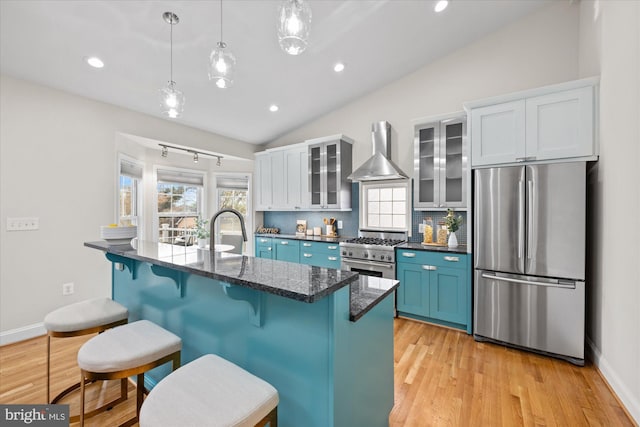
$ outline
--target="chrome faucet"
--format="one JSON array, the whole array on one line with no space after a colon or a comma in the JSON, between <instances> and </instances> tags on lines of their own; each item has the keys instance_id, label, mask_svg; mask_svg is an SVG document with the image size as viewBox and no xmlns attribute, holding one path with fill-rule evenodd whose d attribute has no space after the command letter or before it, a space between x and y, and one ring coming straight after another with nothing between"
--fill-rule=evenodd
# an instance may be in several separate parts
<instances>
[{"instance_id":1,"label":"chrome faucet","mask_svg":"<svg viewBox=\"0 0 640 427\"><path fill-rule=\"evenodd\" d=\"M218 217L219 216L224 213L230 213L234 214L239 218L240 222L243 239L246 243L247 237L244 219L241 213L234 209L227 208L220 210L214 214L210 221L210 249L212 256L215 251L215 222Z\"/></svg>"}]
</instances>

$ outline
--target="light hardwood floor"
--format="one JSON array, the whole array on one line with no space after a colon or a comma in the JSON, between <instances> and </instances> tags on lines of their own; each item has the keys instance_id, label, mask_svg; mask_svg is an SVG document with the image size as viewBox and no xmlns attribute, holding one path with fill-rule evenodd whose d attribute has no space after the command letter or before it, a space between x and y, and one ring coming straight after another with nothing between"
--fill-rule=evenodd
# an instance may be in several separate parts
<instances>
[{"instance_id":1,"label":"light hardwood floor","mask_svg":"<svg viewBox=\"0 0 640 427\"><path fill-rule=\"evenodd\" d=\"M395 319L395 405L389 420L390 427L467 426L629 426L634 425L592 365L580 368L565 362L492 344L474 342L472 337L461 332L403 319ZM46 342L44 336L0 348L0 403L46 403ZM79 375L75 361L77 350L89 337L52 339L53 395L79 379ZM88 426L112 427L133 416L135 409L135 394L130 386L130 397L128 401L87 421ZM118 381L105 386L99 383L89 386L89 405L96 405L118 395ZM63 403L70 403L72 415L78 412L77 395L73 395Z\"/></svg>"}]
</instances>

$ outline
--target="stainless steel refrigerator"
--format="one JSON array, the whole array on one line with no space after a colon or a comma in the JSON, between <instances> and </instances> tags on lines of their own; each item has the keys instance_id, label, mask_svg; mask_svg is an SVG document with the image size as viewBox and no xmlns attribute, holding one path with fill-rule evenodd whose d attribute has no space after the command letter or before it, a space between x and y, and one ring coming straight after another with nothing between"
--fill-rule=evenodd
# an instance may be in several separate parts
<instances>
[{"instance_id":1,"label":"stainless steel refrigerator","mask_svg":"<svg viewBox=\"0 0 640 427\"><path fill-rule=\"evenodd\" d=\"M480 169L475 169L474 198L475 259L474 266L474 337L478 340L491 340L556 356L579 365L584 365L585 283L586 162L573 162Z\"/></svg>"}]
</instances>

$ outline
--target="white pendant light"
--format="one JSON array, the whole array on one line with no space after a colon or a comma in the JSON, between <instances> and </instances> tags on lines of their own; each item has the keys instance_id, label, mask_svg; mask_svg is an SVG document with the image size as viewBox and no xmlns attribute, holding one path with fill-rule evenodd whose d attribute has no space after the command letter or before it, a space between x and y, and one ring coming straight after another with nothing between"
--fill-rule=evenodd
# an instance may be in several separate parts
<instances>
[{"instance_id":1,"label":"white pendant light","mask_svg":"<svg viewBox=\"0 0 640 427\"><path fill-rule=\"evenodd\" d=\"M217 87L222 89L230 87L233 83L234 79L234 74L236 62L235 56L230 52L225 50L227 46L223 39L223 31L222 0L220 0L220 40L210 54L209 63L209 79L215 81Z\"/></svg>"},{"instance_id":2,"label":"white pendant light","mask_svg":"<svg viewBox=\"0 0 640 427\"><path fill-rule=\"evenodd\" d=\"M287 53L291 55L299 55L306 49L311 25L312 13L308 3L302 0L285 0L280 7L278 25L278 37L281 48Z\"/></svg>"},{"instance_id":3,"label":"white pendant light","mask_svg":"<svg viewBox=\"0 0 640 427\"><path fill-rule=\"evenodd\" d=\"M169 24L171 29L170 34L170 47L171 51L170 62L170 79L168 83L164 88L160 89L160 101L161 112L171 118L179 118L184 109L185 99L183 93L175 88L175 82L173 79L173 66L172 43L172 33L174 25L178 24L179 20L178 16L171 12L165 12L163 15L163 19Z\"/></svg>"}]
</instances>

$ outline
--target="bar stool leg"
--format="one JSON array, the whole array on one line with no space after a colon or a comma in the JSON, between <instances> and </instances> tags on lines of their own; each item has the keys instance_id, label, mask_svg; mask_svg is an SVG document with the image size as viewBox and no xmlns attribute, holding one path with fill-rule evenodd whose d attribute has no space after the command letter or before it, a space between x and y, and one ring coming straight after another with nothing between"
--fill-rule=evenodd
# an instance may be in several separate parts
<instances>
[{"instance_id":1,"label":"bar stool leg","mask_svg":"<svg viewBox=\"0 0 640 427\"><path fill-rule=\"evenodd\" d=\"M140 409L143 403L143 397L145 388L144 383L144 372L137 375L137 379L136 390L137 394L136 405L136 419L139 419L140 411Z\"/></svg>"},{"instance_id":2,"label":"bar stool leg","mask_svg":"<svg viewBox=\"0 0 640 427\"><path fill-rule=\"evenodd\" d=\"M84 427L85 411L85 378L84 373L85 372L81 371L80 388L81 397L80 412L79 417L80 427Z\"/></svg>"},{"instance_id":3,"label":"bar stool leg","mask_svg":"<svg viewBox=\"0 0 640 427\"><path fill-rule=\"evenodd\" d=\"M47 395L47 404L51 403L50 396L50 361L51 341L51 337L48 333L47 336L47 361L46 365L47 375L47 381L46 385Z\"/></svg>"}]
</instances>

